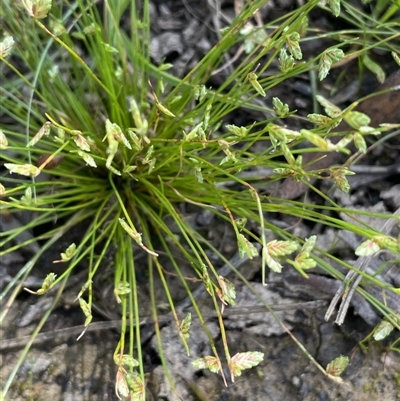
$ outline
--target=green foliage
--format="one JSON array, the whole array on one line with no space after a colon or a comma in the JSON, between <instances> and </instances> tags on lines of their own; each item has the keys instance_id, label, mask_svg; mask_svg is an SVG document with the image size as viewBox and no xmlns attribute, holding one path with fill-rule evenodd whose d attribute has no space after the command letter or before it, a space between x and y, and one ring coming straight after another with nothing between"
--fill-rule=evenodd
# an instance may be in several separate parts
<instances>
[{"instance_id":1,"label":"green foliage","mask_svg":"<svg viewBox=\"0 0 400 401\"><path fill-rule=\"evenodd\" d=\"M329 375L335 376L335 377L340 375L347 367L350 361L349 357L347 356L340 356L336 358L333 361L328 364L326 370Z\"/></svg>"},{"instance_id":2,"label":"green foliage","mask_svg":"<svg viewBox=\"0 0 400 401\"><path fill-rule=\"evenodd\" d=\"M131 320L122 319L121 336L114 359L118 367L116 386L118 395L144 399L144 374L140 340L135 334L140 321L136 262L139 256L146 258L150 288L154 287L154 276L157 272L176 322L177 334L187 349L192 314L182 316L177 312L159 260L160 254L170 261L183 288L191 295L177 262L177 255L193 268L193 276L203 281L219 312L222 304L235 304L236 291L233 284L217 272L208 255L208 251L215 252L212 243L192 226L181 212L179 204L190 204L213 213L236 234L240 256L257 257L261 245L262 264L279 273L287 262L301 273L317 265L333 276L339 275L313 256L315 236L304 241L263 220L266 212L283 213L355 232L376 245L384 246L376 231L368 227L360 227L326 215L322 207L263 196L242 174L258 166L267 166L274 172L271 181L290 176L305 182L326 172L343 191L348 191L347 170L304 171L301 157L294 158L292 147L307 139L319 150L349 152L346 147L352 138L361 151L365 151L365 135L378 132L368 130L368 119L349 110L342 111L324 99L319 99L328 116L315 113L308 116L317 129L296 131L282 126L275 117L244 126L222 125L223 119L236 110L253 110L269 115L272 110L256 99L291 76L311 72L320 65L320 79L325 78L333 63L346 57L342 50L331 47L307 62L302 61L302 39L307 32L307 14L320 4L311 0L291 14L255 31L246 25L266 1L250 1L224 33L219 42L183 79L168 74L169 64L153 65L150 60L150 38L149 5L145 0L141 7L128 0L105 2L102 15L93 3L36 1L6 2L3 12L7 23L7 33L0 45L2 69L12 76L3 86L3 112L14 122L0 130L0 142L6 169L0 189L2 212L15 215L21 211L34 211L38 217L19 230L13 229L0 234L1 256L22 249L30 241L14 244L14 239L22 231L57 223L40 237L46 241L39 253L26 264L20 279L28 276L41 256L59 239L85 221L89 223L78 245L71 244L56 262L65 265L63 274L50 273L36 294L41 295L58 284L61 288L82 259L88 261L87 276L77 297L88 325L92 319L93 279L114 248L114 294L124 316L133 316ZM243 41L246 54L218 89L208 89L207 81L233 47ZM223 348L233 378L263 360L260 352L249 352L230 357L228 347ZM356 131L336 146L324 137L345 118ZM199 368L221 371L220 356L212 343L213 356L206 356L193 364ZM293 115L284 99L273 98L275 116L284 119ZM259 235L246 229L246 221L258 222ZM271 77L266 74L275 60L281 70ZM340 14L340 1L329 1L334 15ZM129 29L120 29L122 15L129 16ZM378 74L380 69L365 57L364 62ZM265 230L271 231L276 239L266 242ZM226 339L222 317L219 321L224 343ZM172 230L167 217L171 217L178 230ZM125 346L124 332L128 332L130 346ZM13 297L9 286L2 295ZM390 315L390 309L380 304L381 310ZM153 315L157 316L157 305L152 302ZM12 376L3 391L5 396L12 380ZM264 142L263 151L254 145ZM236 182L234 189L227 182ZM201 310L194 308L201 319Z\"/></svg>"}]
</instances>

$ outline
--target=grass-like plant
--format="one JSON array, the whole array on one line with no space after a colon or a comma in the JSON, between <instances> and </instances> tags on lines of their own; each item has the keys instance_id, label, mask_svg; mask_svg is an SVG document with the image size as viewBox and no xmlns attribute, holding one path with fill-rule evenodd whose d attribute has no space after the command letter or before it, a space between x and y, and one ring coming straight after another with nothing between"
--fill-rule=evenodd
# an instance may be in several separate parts
<instances>
[{"instance_id":1,"label":"grass-like plant","mask_svg":"<svg viewBox=\"0 0 400 401\"><path fill-rule=\"evenodd\" d=\"M87 275L77 296L88 326L91 322L94 297L94 278L114 254L114 295L121 308L121 335L113 358L118 366L117 394L144 400L144 371L142 354L138 289L138 275L147 277L156 334L160 339L160 325L157 319L159 302L167 302L184 350L190 352L187 342L191 316L177 307L168 280L165 263L174 268L173 274L189 297L206 333L207 325L182 269L183 264L191 267L192 277L204 283L217 312L225 357L233 380L244 369L258 364L263 356L258 351L231 355L225 333L221 304L235 304L235 288L226 277L220 277L210 254L230 263L186 217L179 206L184 204L213 213L221 224L227 224L235 235L240 256L250 258L257 257L260 249L263 282L266 267L280 273L284 262L306 277L308 269L317 267L334 278L343 279L343 275L328 263L334 257L321 250L314 250L315 238L298 238L266 220L266 212L282 213L359 234L377 247L399 252L398 242L368 226L346 222L325 211L340 211L355 216L360 212L342 209L325 195L327 207L263 195L259 181L268 167L270 182L291 176L314 188L307 180L325 173L342 189L348 191L346 167L320 171L306 171L302 163L302 153L318 150L347 152L346 146L353 138L362 152L368 131L356 128L335 146L326 138L343 118L352 121L352 107L342 112L321 98L328 116L315 113L308 117L316 128L301 131L291 130L289 118L299 118L281 99L273 98L273 110L257 100L283 81L297 75L318 72L320 80L325 78L333 63L358 56L368 65L377 68L367 56L370 49L378 45L384 48L396 31L388 22L384 29L377 28L362 41L357 38L372 21L346 4L347 11L357 17L361 28L342 34L307 31L307 15L321 3L313 0L274 21L256 28L249 22L266 1L251 1L222 33L219 41L182 80L168 73L169 64L154 65L151 61L149 3L127 0L103 2L101 6L91 1L60 2L23 0L19 2L6 1L2 12L7 32L0 47L4 80L2 87L2 109L10 124L2 124L1 146L4 162L0 200L2 216L31 214L33 220L0 233L1 255L18 251L40 239L41 250L30 259L0 296L7 301L0 318L2 322L27 277L34 271L38 260L68 232L86 227L78 243L69 244L58 260L65 268L61 274L49 273L36 295L42 295L54 287L61 289L81 263L87 263ZM206 86L211 74L224 63L230 50L243 44L244 53L225 82L214 90ZM256 111L272 117L243 127L222 122L237 110ZM301 42L336 37L336 44L302 62ZM196 366L223 373L221 358L209 334L213 354L195 362ZM364 291L364 295L394 327L400 328L392 310ZM1 393L5 398L18 368L18 363ZM165 298L156 299L154 285L163 285ZM40 234L21 240L21 233L40 230ZM332 12L339 15L340 1L331 1ZM299 149L295 146L307 140L314 145ZM159 352L163 365L168 369L160 344ZM38 332L49 314L49 309L34 334ZM273 66L277 72L271 76L266 73ZM273 240L267 241L266 232L273 234ZM362 272L366 279L379 281Z\"/></svg>"}]
</instances>

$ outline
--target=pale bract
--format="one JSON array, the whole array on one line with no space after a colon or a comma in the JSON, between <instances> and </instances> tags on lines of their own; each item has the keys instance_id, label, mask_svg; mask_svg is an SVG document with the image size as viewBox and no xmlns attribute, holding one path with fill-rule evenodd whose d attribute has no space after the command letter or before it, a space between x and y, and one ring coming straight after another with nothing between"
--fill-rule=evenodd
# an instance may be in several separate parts
<instances>
[{"instance_id":1,"label":"pale bract","mask_svg":"<svg viewBox=\"0 0 400 401\"><path fill-rule=\"evenodd\" d=\"M21 175L35 177L39 175L41 171L40 169L35 166L31 164L24 164L22 165L9 163L5 163L4 165L10 172L11 173L16 173Z\"/></svg>"}]
</instances>

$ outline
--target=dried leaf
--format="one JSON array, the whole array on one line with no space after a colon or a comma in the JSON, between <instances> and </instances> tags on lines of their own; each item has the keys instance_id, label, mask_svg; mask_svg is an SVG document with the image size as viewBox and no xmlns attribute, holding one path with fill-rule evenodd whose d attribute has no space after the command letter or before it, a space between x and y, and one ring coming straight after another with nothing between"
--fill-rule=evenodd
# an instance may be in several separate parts
<instances>
[{"instance_id":1,"label":"dried leaf","mask_svg":"<svg viewBox=\"0 0 400 401\"><path fill-rule=\"evenodd\" d=\"M128 384L126 378L126 373L122 369L118 369L116 378L115 391L116 394L119 400L121 400L129 396L129 389Z\"/></svg>"}]
</instances>

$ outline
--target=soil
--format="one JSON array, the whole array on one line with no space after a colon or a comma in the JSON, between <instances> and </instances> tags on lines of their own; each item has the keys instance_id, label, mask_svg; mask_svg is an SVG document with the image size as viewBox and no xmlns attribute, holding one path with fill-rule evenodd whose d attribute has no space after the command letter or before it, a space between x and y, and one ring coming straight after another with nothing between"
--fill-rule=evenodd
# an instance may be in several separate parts
<instances>
[{"instance_id":1,"label":"soil","mask_svg":"<svg viewBox=\"0 0 400 401\"><path fill-rule=\"evenodd\" d=\"M246 370L226 387L220 375L194 369L190 361L210 353L209 340L204 334L198 319L193 319L189 344L192 355L187 356L177 338L176 329L167 313L160 320L165 361L176 383L176 392L171 390L162 367L153 325L145 322L141 327L147 375L147 400L259 401L355 401L374 400L391 401L400 400L400 353L389 350L389 346L400 339L397 331L379 343L366 338L380 318L375 311L356 297L342 326L324 319L326 309L339 284L333 279L316 277L314 287L285 270L283 274L269 274L267 287L261 286L260 259L245 262L239 269L266 303L274 307L291 335L268 313L253 309L260 302L247 287L232 274L230 278L236 285L238 308L249 308L247 313L235 315L230 307L224 313L230 352L259 351L264 353L264 359L258 367ZM8 400L112 401L118 399L115 393L116 366L112 358L119 337L118 325L111 322L119 319L118 306L113 304L112 286L103 285L104 293L98 294L99 303L92 327L80 340L76 340L82 329L82 312L73 301L78 290L72 279L62 299L41 331L51 333L48 337L40 337L32 347L9 392ZM153 30L152 53L154 63L171 62L175 75L182 76L218 41L218 28L224 19L217 20L211 2L169 0L165 1L154 0L151 4ZM370 166L395 166L385 173L361 172L351 182L352 191L347 195L338 190L331 191L330 196L342 206L389 214L400 207L400 165L400 139L398 135L383 145L377 146L361 163ZM2 339L1 346L0 386L4 385L16 362L22 353L23 346L52 300L52 294L39 298L22 292L17 298L0 333ZM283 215L270 215L270 220L300 237L306 238L314 234L318 235L318 246L323 249L333 249L338 258L354 263L354 249L360 241L332 228L324 228ZM265 101L270 103L273 95L287 100L291 109L296 109L305 116L312 108L308 79L296 77L269 93ZM194 219L222 253L231 257L235 251L235 242L223 222L210 218L195 208L186 208L185 212ZM340 355L349 356L350 362L339 383L324 375L294 341L293 337L300 341L310 355L323 367ZM34 243L23 253L1 261L2 282L14 276L41 244ZM260 16L264 21L274 19L296 7L296 1L271 1L261 10ZM55 268L46 261L56 260L66 244L72 243L81 229L53 247L54 255L47 253L40 264L44 272ZM317 10L311 14L310 25L328 30L336 20L325 12ZM399 264L391 264L380 274L394 286L400 287ZM215 317L208 317L207 325L219 351L223 352L220 333ZM234 4L230 1L222 1L220 10L227 19L235 17ZM355 64L347 66L351 80L340 84L344 91L357 73ZM321 39L320 49L303 47L305 57L328 47ZM400 297L393 296L386 301L400 313ZM110 254L110 266L105 266L100 278L106 282L112 271ZM382 56L382 64L390 71L395 68L389 57ZM228 69L213 77L212 86L222 82ZM249 121L244 111L232 117L232 121ZM382 255L371 264L378 266L392 257ZM322 199L315 194L309 194L308 202L321 203ZM334 71L324 85L333 85L338 74ZM206 311L209 306L206 297L199 298ZM146 305L149 296L143 289L142 304ZM42 280L30 277L29 288ZM365 220L373 226L380 227L381 221ZM169 277L169 284L174 289L174 277ZM178 303L184 296L177 292ZM151 314L144 306L143 315ZM397 237L399 228L391 233ZM326 184L321 191L330 190Z\"/></svg>"}]
</instances>

